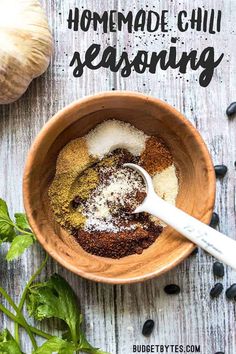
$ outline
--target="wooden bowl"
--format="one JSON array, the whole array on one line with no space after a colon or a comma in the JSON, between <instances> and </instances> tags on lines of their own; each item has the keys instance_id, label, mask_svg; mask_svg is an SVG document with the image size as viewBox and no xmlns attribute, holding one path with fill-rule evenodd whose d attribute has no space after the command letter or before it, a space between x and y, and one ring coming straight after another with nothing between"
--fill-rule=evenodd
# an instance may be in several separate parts
<instances>
[{"instance_id":1,"label":"wooden bowl","mask_svg":"<svg viewBox=\"0 0 236 354\"><path fill-rule=\"evenodd\" d=\"M193 125L171 106L157 99L137 93L123 91L125 92L108 92L85 98L78 101L59 111L42 129L32 146L27 160L24 175L23 188L25 209L31 226L38 240L48 253L63 266L81 276L96 281L115 284L138 282L157 276L171 269L188 256L194 249L195 245L168 226L154 244L153 244L140 255L132 255L117 260L92 255L84 251L74 239L54 221L49 205L48 194L48 188L54 176L57 157L61 149L71 140L84 135L102 121L112 118L128 122L148 134L161 136L169 147L174 157L175 162L180 174L180 188L177 200L177 206L191 215L206 223L210 221L214 204L215 194L215 172L206 145Z\"/></svg>"}]
</instances>

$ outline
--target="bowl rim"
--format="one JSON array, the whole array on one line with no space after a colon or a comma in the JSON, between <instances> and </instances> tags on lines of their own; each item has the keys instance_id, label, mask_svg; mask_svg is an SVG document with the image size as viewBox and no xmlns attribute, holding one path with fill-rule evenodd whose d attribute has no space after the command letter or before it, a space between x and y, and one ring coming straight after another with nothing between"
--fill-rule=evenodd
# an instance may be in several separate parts
<instances>
[{"instance_id":1,"label":"bowl rim","mask_svg":"<svg viewBox=\"0 0 236 354\"><path fill-rule=\"evenodd\" d=\"M69 263L60 255L56 251L56 249L50 248L45 240L44 236L39 229L37 224L31 212L29 181L27 177L32 168L37 152L38 147L40 146L51 127L57 122L63 119L64 115L77 107L79 109L83 105L95 100L99 100L105 96L108 97L123 97L128 96L132 98L137 98L144 101L149 101L155 105L157 104L167 110L177 118L192 132L206 159L206 166L212 182L209 186L210 190L208 201L208 208L209 212L204 222L209 224L214 207L216 191L216 180L213 162L206 144L199 132L194 126L185 116L172 106L166 102L162 100L149 95L133 91L118 90L114 91L104 91L99 93L86 96L73 102L61 109L48 120L43 126L30 147L26 160L23 175L23 181L22 185L23 193L23 201L26 214L30 225L38 241L44 249L51 257L68 270L84 278L98 282L110 284L128 284L142 282L159 276L167 272L179 264L191 254L196 247L196 245L190 241L189 241L183 254L164 265L161 269L149 273L128 278L110 277L105 277L101 275L96 275L90 272L84 271Z\"/></svg>"}]
</instances>

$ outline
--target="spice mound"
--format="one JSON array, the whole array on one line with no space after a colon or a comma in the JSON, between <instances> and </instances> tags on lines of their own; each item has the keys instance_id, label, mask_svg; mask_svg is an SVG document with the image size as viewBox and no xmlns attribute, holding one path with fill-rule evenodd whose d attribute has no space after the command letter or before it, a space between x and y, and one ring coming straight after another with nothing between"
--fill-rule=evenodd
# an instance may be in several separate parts
<instances>
[{"instance_id":1,"label":"spice mound","mask_svg":"<svg viewBox=\"0 0 236 354\"><path fill-rule=\"evenodd\" d=\"M139 254L153 244L162 231L164 226L158 219L145 213L133 213L138 205L142 203L146 196L146 190L143 179L136 171L124 167L124 163L135 163L145 168L152 175L155 192L162 198L174 205L178 192L178 180L172 156L168 148L162 140L153 136L149 136L127 123L115 120L108 120L98 125L84 137L73 140L63 148L58 157L55 176L48 193L50 202L56 221L73 236L84 250L95 255L113 258L119 258L133 254Z\"/></svg>"}]
</instances>

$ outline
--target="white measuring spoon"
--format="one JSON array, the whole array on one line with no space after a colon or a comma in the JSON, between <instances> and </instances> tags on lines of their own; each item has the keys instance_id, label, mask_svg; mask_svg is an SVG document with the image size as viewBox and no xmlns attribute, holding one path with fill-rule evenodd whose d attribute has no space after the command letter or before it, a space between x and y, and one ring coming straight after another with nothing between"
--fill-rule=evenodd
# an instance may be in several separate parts
<instances>
[{"instance_id":1,"label":"white measuring spoon","mask_svg":"<svg viewBox=\"0 0 236 354\"><path fill-rule=\"evenodd\" d=\"M146 185L147 195L142 204L135 209L133 213L147 212L157 217L193 242L218 259L235 269L236 269L236 241L208 226L174 206L168 203L162 199L155 193L151 177L143 168L135 164L127 163L123 166L132 168L141 174Z\"/></svg>"}]
</instances>

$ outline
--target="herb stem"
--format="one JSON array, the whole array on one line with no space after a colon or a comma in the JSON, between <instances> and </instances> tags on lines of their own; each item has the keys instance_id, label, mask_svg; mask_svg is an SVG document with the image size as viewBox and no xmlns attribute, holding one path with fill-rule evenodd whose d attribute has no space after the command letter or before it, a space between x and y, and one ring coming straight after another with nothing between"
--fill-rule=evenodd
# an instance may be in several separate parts
<instances>
[{"instance_id":1,"label":"herb stem","mask_svg":"<svg viewBox=\"0 0 236 354\"><path fill-rule=\"evenodd\" d=\"M33 334L32 333L29 326L21 312L18 308L17 306L12 299L5 290L1 287L0 288L0 292L5 298L15 311L18 317L24 325L24 327L29 336L33 346L34 350L38 349L37 348L37 344Z\"/></svg>"},{"instance_id":2,"label":"herb stem","mask_svg":"<svg viewBox=\"0 0 236 354\"><path fill-rule=\"evenodd\" d=\"M8 316L8 317L14 321L17 321L20 325L24 327L24 326L21 320L10 311L4 306L4 305L0 304L0 310Z\"/></svg>"},{"instance_id":3,"label":"herb stem","mask_svg":"<svg viewBox=\"0 0 236 354\"><path fill-rule=\"evenodd\" d=\"M20 228L14 223L12 223L12 226L22 234L29 235L35 238L35 237L32 232L27 231Z\"/></svg>"},{"instance_id":4,"label":"herb stem","mask_svg":"<svg viewBox=\"0 0 236 354\"><path fill-rule=\"evenodd\" d=\"M17 323L24 328L25 328L25 324L20 320L18 316L16 316L4 306L1 303L0 305L0 310L12 320ZM48 339L52 338L53 336L47 333L32 326L29 326L30 330L37 335L43 338Z\"/></svg>"},{"instance_id":5,"label":"herb stem","mask_svg":"<svg viewBox=\"0 0 236 354\"><path fill-rule=\"evenodd\" d=\"M27 231L23 229L22 229L15 223L11 220L12 221L8 220L10 221L6 220L4 220L5 222L13 227L17 230L22 234L30 235L31 236L35 239L35 237L33 233L29 231Z\"/></svg>"},{"instance_id":6,"label":"herb stem","mask_svg":"<svg viewBox=\"0 0 236 354\"><path fill-rule=\"evenodd\" d=\"M48 256L47 254L44 260L41 264L40 266L34 274L33 274L28 282L25 287L22 294L21 299L18 306L18 310L21 312L23 308L27 293L30 286L36 278L41 272L42 270L45 266L48 260ZM19 345L19 325L16 321L14 327L15 335L15 339Z\"/></svg>"},{"instance_id":7,"label":"herb stem","mask_svg":"<svg viewBox=\"0 0 236 354\"><path fill-rule=\"evenodd\" d=\"M41 337L49 340L49 339L53 337L53 335L51 335L43 331L36 328L37 327L29 326L29 328L30 328L32 332Z\"/></svg>"}]
</instances>

